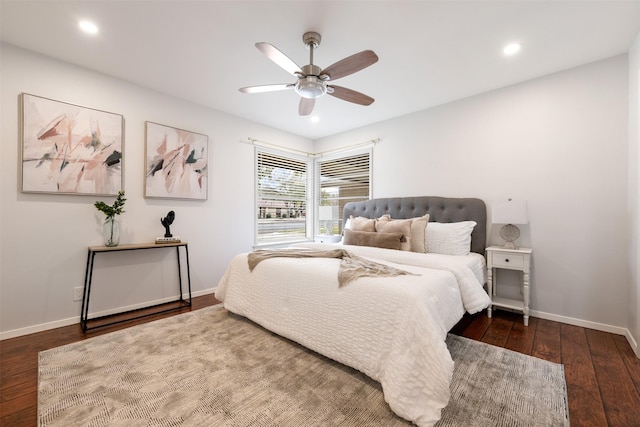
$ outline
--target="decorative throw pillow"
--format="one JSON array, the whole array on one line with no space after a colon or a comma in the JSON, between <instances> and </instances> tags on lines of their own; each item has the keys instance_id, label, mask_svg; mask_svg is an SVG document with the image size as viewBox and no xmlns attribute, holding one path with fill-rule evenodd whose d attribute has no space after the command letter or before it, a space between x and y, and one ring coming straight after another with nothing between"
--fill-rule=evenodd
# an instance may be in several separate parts
<instances>
[{"instance_id":1,"label":"decorative throw pillow","mask_svg":"<svg viewBox=\"0 0 640 427\"><path fill-rule=\"evenodd\" d=\"M349 220L350 224L349 229L355 231L359 231L376 232L375 225L376 220L362 217L356 217L350 216Z\"/></svg>"},{"instance_id":2,"label":"decorative throw pillow","mask_svg":"<svg viewBox=\"0 0 640 427\"><path fill-rule=\"evenodd\" d=\"M429 220L429 215L427 214L421 217L417 217L404 220L393 220L387 215L380 217L376 223L376 230L387 232L387 230L394 231L393 228L397 226L401 228L403 232L406 231L405 226L408 220L410 223L410 228L408 234L404 234L409 244L404 246L410 248L404 250L409 250L413 252L426 253L425 239L420 236L424 236L426 227ZM397 221L406 221L403 223L391 225L389 224Z\"/></svg>"},{"instance_id":3,"label":"decorative throw pillow","mask_svg":"<svg viewBox=\"0 0 640 427\"><path fill-rule=\"evenodd\" d=\"M470 252L471 238L471 234L474 228L478 224L474 221L464 221L453 223L442 223L432 222L428 224L425 234L426 246L427 253L435 253L451 255L468 255Z\"/></svg>"},{"instance_id":4,"label":"decorative throw pillow","mask_svg":"<svg viewBox=\"0 0 640 427\"><path fill-rule=\"evenodd\" d=\"M422 253L426 253L426 244L425 239L422 239L421 236L425 236L426 229L428 225L429 217L428 213L425 216L412 218L411 229L411 235L416 237L411 239L411 251L416 252Z\"/></svg>"},{"instance_id":5,"label":"decorative throw pillow","mask_svg":"<svg viewBox=\"0 0 640 427\"><path fill-rule=\"evenodd\" d=\"M404 240L400 246L400 250L407 251L411 251L411 227L412 219L406 219L404 220L380 220L375 223L376 232L383 234L388 233L399 233L404 236Z\"/></svg>"},{"instance_id":6,"label":"decorative throw pillow","mask_svg":"<svg viewBox=\"0 0 640 427\"><path fill-rule=\"evenodd\" d=\"M344 232L344 237L343 244L346 245L369 246L396 250L400 249L401 242L404 236L400 233L383 233L360 231L356 231L345 229Z\"/></svg>"}]
</instances>

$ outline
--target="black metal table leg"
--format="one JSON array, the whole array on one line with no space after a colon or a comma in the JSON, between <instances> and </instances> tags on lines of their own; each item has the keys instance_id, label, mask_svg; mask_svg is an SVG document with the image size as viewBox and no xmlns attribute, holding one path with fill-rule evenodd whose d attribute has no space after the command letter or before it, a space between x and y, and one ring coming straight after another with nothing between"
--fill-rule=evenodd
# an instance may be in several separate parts
<instances>
[{"instance_id":1,"label":"black metal table leg","mask_svg":"<svg viewBox=\"0 0 640 427\"><path fill-rule=\"evenodd\" d=\"M95 252L89 248L87 256L87 265L86 265L82 304L81 315L81 325L83 332L86 332L87 326L89 303L94 261L95 256Z\"/></svg>"},{"instance_id":2,"label":"black metal table leg","mask_svg":"<svg viewBox=\"0 0 640 427\"><path fill-rule=\"evenodd\" d=\"M191 284L190 271L189 256L188 245L184 245L185 250L187 267L188 290L189 292L189 305L193 304L192 303L192 297Z\"/></svg>"}]
</instances>

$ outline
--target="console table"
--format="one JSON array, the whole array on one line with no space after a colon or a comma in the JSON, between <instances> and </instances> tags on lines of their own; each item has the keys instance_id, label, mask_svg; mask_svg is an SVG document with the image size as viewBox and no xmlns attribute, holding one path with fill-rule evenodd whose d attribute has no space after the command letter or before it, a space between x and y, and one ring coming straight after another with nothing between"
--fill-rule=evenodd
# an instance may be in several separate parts
<instances>
[{"instance_id":1,"label":"console table","mask_svg":"<svg viewBox=\"0 0 640 427\"><path fill-rule=\"evenodd\" d=\"M189 261L188 244L185 242L173 243L158 244L154 243L132 244L121 245L112 247L100 246L89 246L88 250L81 315L81 326L84 333L88 330L128 321L190 306L192 302ZM144 307L132 310L127 310L120 312L94 318L88 319L90 297L95 255L99 253L109 253L127 251L173 248L173 246L176 250L178 271L179 289L179 294L178 299ZM109 318L126 313L137 311L164 306L164 309L154 311L123 319L110 322L101 322L96 326L89 327L88 322ZM180 256L180 248L184 248L186 263L186 267L188 290L188 300L183 298L182 270ZM165 307L171 304L175 306L168 308Z\"/></svg>"}]
</instances>

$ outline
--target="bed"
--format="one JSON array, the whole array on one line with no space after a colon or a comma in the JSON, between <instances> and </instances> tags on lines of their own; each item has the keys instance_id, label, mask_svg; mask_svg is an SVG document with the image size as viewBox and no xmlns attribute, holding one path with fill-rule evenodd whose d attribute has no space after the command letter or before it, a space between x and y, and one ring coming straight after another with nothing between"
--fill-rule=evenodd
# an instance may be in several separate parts
<instances>
[{"instance_id":1,"label":"bed","mask_svg":"<svg viewBox=\"0 0 640 427\"><path fill-rule=\"evenodd\" d=\"M381 383L385 399L395 414L420 426L433 426L448 402L453 363L445 343L447 332L468 312L473 314L487 307L491 301L483 288L485 278L486 206L479 198L418 197L387 198L347 203L343 210L343 222L347 227L342 243L299 243L286 252L293 253L302 252L306 256L268 256L255 262L255 253L239 254L232 259L216 290L216 296L229 311L245 317L276 333L301 344L325 356L356 369ZM382 273L355 275L345 285L341 280L345 266L354 260L379 269ZM407 248L407 238L411 236L410 249L369 246L369 239L394 239L400 234L401 247ZM370 226L371 221L380 229L373 232L357 228ZM326 253L341 254L335 258L321 255ZM466 232L459 231L464 224Z\"/></svg>"}]
</instances>

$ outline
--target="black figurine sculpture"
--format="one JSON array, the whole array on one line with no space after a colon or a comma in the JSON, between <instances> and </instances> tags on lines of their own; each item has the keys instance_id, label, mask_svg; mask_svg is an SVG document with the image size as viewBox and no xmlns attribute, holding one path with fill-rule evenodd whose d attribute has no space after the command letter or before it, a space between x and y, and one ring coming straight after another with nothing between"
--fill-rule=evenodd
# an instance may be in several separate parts
<instances>
[{"instance_id":1,"label":"black figurine sculpture","mask_svg":"<svg viewBox=\"0 0 640 427\"><path fill-rule=\"evenodd\" d=\"M161 222L165 229L165 233L164 238L169 238L173 237L170 231L170 226L173 222L175 218L175 214L174 211L170 211L167 215L167 216L161 219Z\"/></svg>"}]
</instances>

